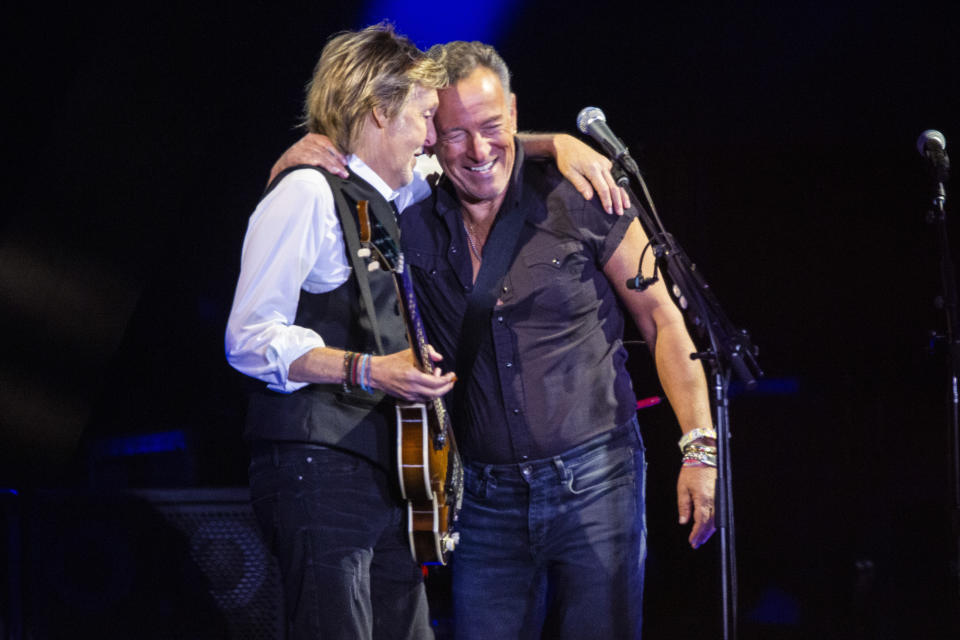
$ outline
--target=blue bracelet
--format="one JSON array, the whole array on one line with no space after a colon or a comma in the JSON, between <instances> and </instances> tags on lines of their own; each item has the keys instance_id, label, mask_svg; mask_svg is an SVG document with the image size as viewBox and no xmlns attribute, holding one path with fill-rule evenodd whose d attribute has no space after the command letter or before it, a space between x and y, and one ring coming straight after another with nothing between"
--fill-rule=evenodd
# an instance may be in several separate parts
<instances>
[{"instance_id":1,"label":"blue bracelet","mask_svg":"<svg viewBox=\"0 0 960 640\"><path fill-rule=\"evenodd\" d=\"M370 369L369 365L371 356L369 354L365 354L361 363L361 370L359 375L361 388L368 393L372 393L373 392L369 385L369 381Z\"/></svg>"}]
</instances>

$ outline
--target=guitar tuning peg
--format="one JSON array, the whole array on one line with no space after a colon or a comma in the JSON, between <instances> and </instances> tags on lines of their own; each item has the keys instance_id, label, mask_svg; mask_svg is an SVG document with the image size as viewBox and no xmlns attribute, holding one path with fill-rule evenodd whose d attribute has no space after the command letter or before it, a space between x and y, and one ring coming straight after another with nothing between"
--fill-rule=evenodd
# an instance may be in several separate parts
<instances>
[{"instance_id":1,"label":"guitar tuning peg","mask_svg":"<svg viewBox=\"0 0 960 640\"><path fill-rule=\"evenodd\" d=\"M380 265L378 261L374 261L367 264L367 266L368 272L372 272L376 271L380 269Z\"/></svg>"},{"instance_id":2,"label":"guitar tuning peg","mask_svg":"<svg viewBox=\"0 0 960 640\"><path fill-rule=\"evenodd\" d=\"M368 258L372 255L370 249L366 247L362 247L357 250L358 257L363 258Z\"/></svg>"}]
</instances>

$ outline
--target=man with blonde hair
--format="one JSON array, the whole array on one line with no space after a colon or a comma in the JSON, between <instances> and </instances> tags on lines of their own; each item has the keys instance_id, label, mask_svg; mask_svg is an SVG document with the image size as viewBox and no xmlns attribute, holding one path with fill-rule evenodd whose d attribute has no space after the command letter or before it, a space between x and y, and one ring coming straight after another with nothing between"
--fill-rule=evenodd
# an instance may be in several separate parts
<instances>
[{"instance_id":1,"label":"man with blonde hair","mask_svg":"<svg viewBox=\"0 0 960 640\"><path fill-rule=\"evenodd\" d=\"M289 638L432 638L422 574L408 547L404 508L395 481L394 398L420 402L443 395L453 387L454 374L425 373L416 368L396 306L393 278L389 273L369 272L356 253L356 203L367 200L370 213L397 242L399 238L392 205L402 207L430 192L423 179L414 180L414 166L425 145L434 143L433 114L437 105L437 90L446 83L444 70L386 24L334 36L323 49L310 85L305 108L308 129L329 133L348 154L349 179L311 168L294 168L274 180L249 220L240 272L225 338L227 360L238 370L267 384L251 398L244 436L251 448L250 480L252 505L260 525L280 564Z\"/></svg>"}]
</instances>

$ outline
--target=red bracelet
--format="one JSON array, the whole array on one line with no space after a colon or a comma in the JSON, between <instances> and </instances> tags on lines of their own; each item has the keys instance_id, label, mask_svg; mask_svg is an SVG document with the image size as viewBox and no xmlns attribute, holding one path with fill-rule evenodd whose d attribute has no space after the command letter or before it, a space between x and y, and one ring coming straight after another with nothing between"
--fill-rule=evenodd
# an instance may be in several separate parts
<instances>
[{"instance_id":1,"label":"red bracelet","mask_svg":"<svg viewBox=\"0 0 960 640\"><path fill-rule=\"evenodd\" d=\"M344 354L342 378L342 387L344 392L351 392L351 387L350 381L351 379L351 365L353 352L347 351Z\"/></svg>"}]
</instances>

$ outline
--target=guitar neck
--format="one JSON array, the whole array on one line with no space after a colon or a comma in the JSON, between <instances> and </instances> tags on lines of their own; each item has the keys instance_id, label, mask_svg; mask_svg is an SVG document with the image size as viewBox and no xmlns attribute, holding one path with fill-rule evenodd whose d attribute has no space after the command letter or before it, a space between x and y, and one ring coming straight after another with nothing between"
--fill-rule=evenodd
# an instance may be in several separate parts
<instances>
[{"instance_id":1,"label":"guitar neck","mask_svg":"<svg viewBox=\"0 0 960 640\"><path fill-rule=\"evenodd\" d=\"M424 327L418 312L412 282L402 252L387 232L376 218L368 215L368 201L362 200L357 203L360 236L360 240L364 247L376 253L378 260L393 274L404 323L408 335L409 343L413 348L417 366L422 372L431 373L433 368L427 351Z\"/></svg>"},{"instance_id":2,"label":"guitar neck","mask_svg":"<svg viewBox=\"0 0 960 640\"><path fill-rule=\"evenodd\" d=\"M418 367L421 371L432 372L432 365L426 349L427 345L423 323L418 311L416 300L408 268L403 267L394 272L401 303L403 318Z\"/></svg>"}]
</instances>

